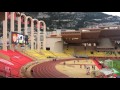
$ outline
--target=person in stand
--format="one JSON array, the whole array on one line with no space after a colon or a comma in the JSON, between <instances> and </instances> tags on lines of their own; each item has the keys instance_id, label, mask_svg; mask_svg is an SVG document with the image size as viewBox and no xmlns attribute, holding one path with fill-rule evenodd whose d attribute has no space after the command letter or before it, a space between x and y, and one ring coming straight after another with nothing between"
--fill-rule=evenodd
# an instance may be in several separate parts
<instances>
[{"instance_id":1,"label":"person in stand","mask_svg":"<svg viewBox=\"0 0 120 90\"><path fill-rule=\"evenodd\" d=\"M25 45L28 45L28 37L29 36L25 35Z\"/></svg>"},{"instance_id":2,"label":"person in stand","mask_svg":"<svg viewBox=\"0 0 120 90\"><path fill-rule=\"evenodd\" d=\"M19 42L20 46L22 46L23 42L22 37L20 37Z\"/></svg>"},{"instance_id":3,"label":"person in stand","mask_svg":"<svg viewBox=\"0 0 120 90\"><path fill-rule=\"evenodd\" d=\"M80 65L80 68L82 68L82 65Z\"/></svg>"},{"instance_id":4,"label":"person in stand","mask_svg":"<svg viewBox=\"0 0 120 90\"><path fill-rule=\"evenodd\" d=\"M104 65L101 65L102 68L104 68Z\"/></svg>"},{"instance_id":5,"label":"person in stand","mask_svg":"<svg viewBox=\"0 0 120 90\"><path fill-rule=\"evenodd\" d=\"M64 65L66 65L65 60L63 64Z\"/></svg>"},{"instance_id":6,"label":"person in stand","mask_svg":"<svg viewBox=\"0 0 120 90\"><path fill-rule=\"evenodd\" d=\"M96 72L94 70L93 74L95 78L96 76Z\"/></svg>"},{"instance_id":7,"label":"person in stand","mask_svg":"<svg viewBox=\"0 0 120 90\"><path fill-rule=\"evenodd\" d=\"M92 65L92 69L94 70L94 65Z\"/></svg>"},{"instance_id":8,"label":"person in stand","mask_svg":"<svg viewBox=\"0 0 120 90\"><path fill-rule=\"evenodd\" d=\"M90 67L87 67L86 70L86 74L89 75L90 73Z\"/></svg>"},{"instance_id":9,"label":"person in stand","mask_svg":"<svg viewBox=\"0 0 120 90\"><path fill-rule=\"evenodd\" d=\"M55 61L57 61L57 58L55 58Z\"/></svg>"},{"instance_id":10,"label":"person in stand","mask_svg":"<svg viewBox=\"0 0 120 90\"><path fill-rule=\"evenodd\" d=\"M31 73L33 73L33 70L31 70Z\"/></svg>"},{"instance_id":11,"label":"person in stand","mask_svg":"<svg viewBox=\"0 0 120 90\"><path fill-rule=\"evenodd\" d=\"M33 75L33 70L31 70L31 74Z\"/></svg>"},{"instance_id":12,"label":"person in stand","mask_svg":"<svg viewBox=\"0 0 120 90\"><path fill-rule=\"evenodd\" d=\"M30 42L29 44L28 42L28 47L31 48Z\"/></svg>"},{"instance_id":13,"label":"person in stand","mask_svg":"<svg viewBox=\"0 0 120 90\"><path fill-rule=\"evenodd\" d=\"M94 69L95 71L95 67L94 65Z\"/></svg>"},{"instance_id":14,"label":"person in stand","mask_svg":"<svg viewBox=\"0 0 120 90\"><path fill-rule=\"evenodd\" d=\"M54 59L53 57L53 61L56 61L55 57Z\"/></svg>"},{"instance_id":15,"label":"person in stand","mask_svg":"<svg viewBox=\"0 0 120 90\"><path fill-rule=\"evenodd\" d=\"M74 59L74 63L75 65L75 61Z\"/></svg>"},{"instance_id":16,"label":"person in stand","mask_svg":"<svg viewBox=\"0 0 120 90\"><path fill-rule=\"evenodd\" d=\"M84 65L85 70L86 69L86 65Z\"/></svg>"},{"instance_id":17,"label":"person in stand","mask_svg":"<svg viewBox=\"0 0 120 90\"><path fill-rule=\"evenodd\" d=\"M54 62L54 57L53 60Z\"/></svg>"}]
</instances>

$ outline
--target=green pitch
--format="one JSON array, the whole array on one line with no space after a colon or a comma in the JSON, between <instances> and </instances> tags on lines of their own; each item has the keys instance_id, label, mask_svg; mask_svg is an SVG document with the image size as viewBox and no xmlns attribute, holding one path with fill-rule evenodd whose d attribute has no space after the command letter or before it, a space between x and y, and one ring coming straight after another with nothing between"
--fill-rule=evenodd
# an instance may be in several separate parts
<instances>
[{"instance_id":1,"label":"green pitch","mask_svg":"<svg viewBox=\"0 0 120 90\"><path fill-rule=\"evenodd\" d=\"M114 72L115 73L119 75L120 75L120 60L113 60L109 62L107 62L107 66L111 68ZM103 63L105 61L101 60L100 59L100 63Z\"/></svg>"}]
</instances>

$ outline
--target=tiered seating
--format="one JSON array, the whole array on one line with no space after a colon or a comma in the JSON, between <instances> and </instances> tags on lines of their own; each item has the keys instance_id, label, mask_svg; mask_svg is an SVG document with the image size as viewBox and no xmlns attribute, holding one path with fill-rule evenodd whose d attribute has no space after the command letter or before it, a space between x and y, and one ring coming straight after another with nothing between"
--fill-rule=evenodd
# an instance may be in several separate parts
<instances>
[{"instance_id":1,"label":"tiered seating","mask_svg":"<svg viewBox=\"0 0 120 90\"><path fill-rule=\"evenodd\" d=\"M87 50L86 53L87 56L94 56L94 54L92 54L90 50Z\"/></svg>"},{"instance_id":2,"label":"tiered seating","mask_svg":"<svg viewBox=\"0 0 120 90\"><path fill-rule=\"evenodd\" d=\"M86 55L89 56L94 56L94 53L90 53L94 51L94 46L87 46L86 49Z\"/></svg>"},{"instance_id":3,"label":"tiered seating","mask_svg":"<svg viewBox=\"0 0 120 90\"><path fill-rule=\"evenodd\" d=\"M74 56L65 52L63 53L70 57L72 57Z\"/></svg>"},{"instance_id":4,"label":"tiered seating","mask_svg":"<svg viewBox=\"0 0 120 90\"><path fill-rule=\"evenodd\" d=\"M86 52L83 50L79 50L81 51L76 51L76 55L78 55L82 56L86 55Z\"/></svg>"},{"instance_id":5,"label":"tiered seating","mask_svg":"<svg viewBox=\"0 0 120 90\"><path fill-rule=\"evenodd\" d=\"M100 52L94 51L94 56L99 57L105 57L107 55L103 52Z\"/></svg>"},{"instance_id":6,"label":"tiered seating","mask_svg":"<svg viewBox=\"0 0 120 90\"><path fill-rule=\"evenodd\" d=\"M43 59L47 59L47 57L46 57L43 55L42 55L34 50L25 50L24 53L33 58L37 59L38 60Z\"/></svg>"},{"instance_id":7,"label":"tiered seating","mask_svg":"<svg viewBox=\"0 0 120 90\"><path fill-rule=\"evenodd\" d=\"M117 55L115 53L107 52L100 52L94 51L94 56L103 57L115 57Z\"/></svg>"},{"instance_id":8,"label":"tiered seating","mask_svg":"<svg viewBox=\"0 0 120 90\"><path fill-rule=\"evenodd\" d=\"M0 50L0 53L4 54L10 57L10 60L9 61L2 59L0 59L1 60L0 65L1 67L2 65L4 69L5 66L9 66L10 70L11 71L7 73L7 77L11 76L12 75L12 77L16 78L17 77L22 77L20 75L20 71L21 67L28 63L32 61L32 59L28 58L30 57L25 56L22 54L16 51L12 51L10 50L6 51ZM11 72L11 75L10 74Z\"/></svg>"},{"instance_id":9,"label":"tiered seating","mask_svg":"<svg viewBox=\"0 0 120 90\"><path fill-rule=\"evenodd\" d=\"M35 52L40 53L38 50L34 50Z\"/></svg>"},{"instance_id":10,"label":"tiered seating","mask_svg":"<svg viewBox=\"0 0 120 90\"><path fill-rule=\"evenodd\" d=\"M52 58L56 57L51 51L43 50L39 51L42 53L47 57L54 57Z\"/></svg>"},{"instance_id":11,"label":"tiered seating","mask_svg":"<svg viewBox=\"0 0 120 90\"><path fill-rule=\"evenodd\" d=\"M53 52L54 55L59 58L67 58L71 57L71 56L64 53L61 53Z\"/></svg>"},{"instance_id":12,"label":"tiered seating","mask_svg":"<svg viewBox=\"0 0 120 90\"><path fill-rule=\"evenodd\" d=\"M76 47L75 51L75 55L80 56L86 56L86 52L83 46L79 47Z\"/></svg>"},{"instance_id":13,"label":"tiered seating","mask_svg":"<svg viewBox=\"0 0 120 90\"><path fill-rule=\"evenodd\" d=\"M17 58L17 62L20 64L25 64L31 61L31 59L27 57L24 55L23 55L20 53L16 51L10 51L12 50L5 51L1 50L0 52L4 54L9 56L10 58L10 60L15 61L15 63Z\"/></svg>"},{"instance_id":14,"label":"tiered seating","mask_svg":"<svg viewBox=\"0 0 120 90\"><path fill-rule=\"evenodd\" d=\"M74 55L74 48L70 47L68 48L64 48L64 52L69 55Z\"/></svg>"},{"instance_id":15,"label":"tiered seating","mask_svg":"<svg viewBox=\"0 0 120 90\"><path fill-rule=\"evenodd\" d=\"M116 56L120 57L120 52L116 52Z\"/></svg>"},{"instance_id":16,"label":"tiered seating","mask_svg":"<svg viewBox=\"0 0 120 90\"><path fill-rule=\"evenodd\" d=\"M91 50L85 50L87 51L83 50L79 50L81 51L76 51L76 55L83 56L85 55L90 56L103 57L115 57L116 55L116 53L112 52L113 53L109 52L101 52L93 51L93 55L91 52ZM117 56L120 56L120 54L117 54Z\"/></svg>"},{"instance_id":17,"label":"tiered seating","mask_svg":"<svg viewBox=\"0 0 120 90\"><path fill-rule=\"evenodd\" d=\"M115 57L116 55L116 53L114 52L106 52L106 54L105 52L106 56L111 57Z\"/></svg>"}]
</instances>

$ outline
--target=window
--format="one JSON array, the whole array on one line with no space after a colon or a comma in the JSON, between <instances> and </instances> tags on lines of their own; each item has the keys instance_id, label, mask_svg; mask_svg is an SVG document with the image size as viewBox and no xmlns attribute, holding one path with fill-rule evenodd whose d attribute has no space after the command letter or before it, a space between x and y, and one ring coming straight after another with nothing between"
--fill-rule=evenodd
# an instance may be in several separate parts
<instances>
[{"instance_id":1,"label":"window","mask_svg":"<svg viewBox=\"0 0 120 90\"><path fill-rule=\"evenodd\" d=\"M50 47L46 47L46 50L50 50Z\"/></svg>"}]
</instances>

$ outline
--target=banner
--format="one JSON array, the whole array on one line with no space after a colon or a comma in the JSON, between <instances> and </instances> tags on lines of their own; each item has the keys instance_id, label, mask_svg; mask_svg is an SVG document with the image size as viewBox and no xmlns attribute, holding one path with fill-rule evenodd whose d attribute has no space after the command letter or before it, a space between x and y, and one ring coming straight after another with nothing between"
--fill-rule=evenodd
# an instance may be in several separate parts
<instances>
[{"instance_id":1,"label":"banner","mask_svg":"<svg viewBox=\"0 0 120 90\"><path fill-rule=\"evenodd\" d=\"M24 36L22 34L15 32L11 32L11 40L12 44L18 44L21 40L23 44L25 41Z\"/></svg>"}]
</instances>

